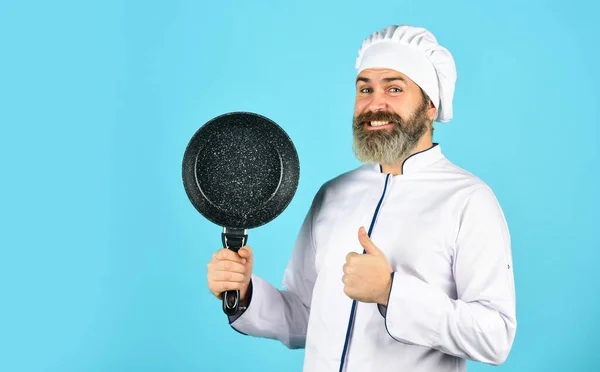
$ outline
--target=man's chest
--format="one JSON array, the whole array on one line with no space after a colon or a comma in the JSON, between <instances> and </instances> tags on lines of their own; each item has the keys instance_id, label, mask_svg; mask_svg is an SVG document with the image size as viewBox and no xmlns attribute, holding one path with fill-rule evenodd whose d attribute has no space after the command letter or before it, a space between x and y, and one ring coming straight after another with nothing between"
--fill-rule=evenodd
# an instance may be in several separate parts
<instances>
[{"instance_id":1,"label":"man's chest","mask_svg":"<svg viewBox=\"0 0 600 372\"><path fill-rule=\"evenodd\" d=\"M388 194L376 193L354 197L352 201L345 200L341 203L331 203L321 211L313 232L316 246L316 266L318 274L323 270L330 272L339 273L349 252L363 253L363 249L358 240L358 230L363 225L371 234L371 239L385 254L394 271L406 273L438 286L451 296L453 291L452 266L452 255L458 223L458 219L454 200L443 192L426 192L417 188L410 189L406 188L399 190L387 190Z\"/></svg>"}]
</instances>

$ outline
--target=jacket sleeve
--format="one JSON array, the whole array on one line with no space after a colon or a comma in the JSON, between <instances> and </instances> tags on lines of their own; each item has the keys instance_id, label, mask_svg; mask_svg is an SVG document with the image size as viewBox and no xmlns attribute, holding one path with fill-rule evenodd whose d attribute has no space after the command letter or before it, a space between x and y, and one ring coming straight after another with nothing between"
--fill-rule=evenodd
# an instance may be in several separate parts
<instances>
[{"instance_id":1,"label":"jacket sleeve","mask_svg":"<svg viewBox=\"0 0 600 372\"><path fill-rule=\"evenodd\" d=\"M492 191L487 186L478 188L471 193L460 215L460 222L454 250L453 271L457 294L457 300L452 299L438 288L412 276L396 272L392 274L392 284L385 314L385 324L389 335L399 342L430 347L454 356L495 365L499 365L505 361L512 346L516 331L516 309L511 247L509 233L503 213Z\"/></svg>"},{"instance_id":2,"label":"jacket sleeve","mask_svg":"<svg viewBox=\"0 0 600 372\"><path fill-rule=\"evenodd\" d=\"M291 349L304 348L305 344L312 293L316 278L315 259L315 246L313 241L312 228L319 201L316 197L304 220L297 238L289 261L285 270L282 284L285 289L278 289L265 280L254 274L251 279L252 291L249 304L246 310L237 318L230 318L230 325L239 332L247 335L278 340Z\"/></svg>"}]
</instances>

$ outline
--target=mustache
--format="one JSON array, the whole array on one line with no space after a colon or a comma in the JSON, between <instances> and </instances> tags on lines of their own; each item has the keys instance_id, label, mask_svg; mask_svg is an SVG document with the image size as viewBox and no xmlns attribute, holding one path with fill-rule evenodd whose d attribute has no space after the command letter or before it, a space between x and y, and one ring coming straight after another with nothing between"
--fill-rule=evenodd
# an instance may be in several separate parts
<instances>
[{"instance_id":1,"label":"mustache","mask_svg":"<svg viewBox=\"0 0 600 372\"><path fill-rule=\"evenodd\" d=\"M394 113L381 111L373 112L369 111L358 115L354 121L355 125L359 125L367 121L388 121L393 122L398 124L402 124L403 122L402 118L398 115Z\"/></svg>"}]
</instances>

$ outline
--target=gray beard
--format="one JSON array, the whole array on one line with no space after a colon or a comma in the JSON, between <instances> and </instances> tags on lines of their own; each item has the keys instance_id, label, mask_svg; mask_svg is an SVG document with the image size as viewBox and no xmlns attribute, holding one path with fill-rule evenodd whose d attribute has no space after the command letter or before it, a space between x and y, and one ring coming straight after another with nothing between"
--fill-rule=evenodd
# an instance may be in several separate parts
<instances>
[{"instance_id":1,"label":"gray beard","mask_svg":"<svg viewBox=\"0 0 600 372\"><path fill-rule=\"evenodd\" d=\"M429 120L426 116L427 105L423 104L408 121L404 121L398 116L394 114L377 112L373 113L367 113L360 115L353 120L353 132L354 136L353 150L358 160L364 163L393 164L403 161L416 147L420 139L426 132L429 126ZM377 120L395 121L394 127L390 130L367 130L363 121L375 121Z\"/></svg>"}]
</instances>

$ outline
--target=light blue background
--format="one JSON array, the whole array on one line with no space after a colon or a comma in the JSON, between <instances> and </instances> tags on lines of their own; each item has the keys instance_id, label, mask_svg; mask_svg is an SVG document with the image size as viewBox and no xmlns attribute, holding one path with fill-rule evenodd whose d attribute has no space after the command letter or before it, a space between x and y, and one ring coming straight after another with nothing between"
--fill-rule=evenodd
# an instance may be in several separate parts
<instances>
[{"instance_id":1,"label":"light blue background","mask_svg":"<svg viewBox=\"0 0 600 372\"><path fill-rule=\"evenodd\" d=\"M458 68L453 122L437 126L435 137L450 160L481 177L494 189L504 209L512 233L519 327L509 360L499 368L469 362L469 371L600 371L597 336L600 331L600 244L597 236L600 217L599 145L600 95L598 4L591 1L337 1L106 1L2 2L0 6L0 371L90 372L95 371L301 371L303 351L290 351L277 342L246 337L232 330L206 283L206 265L213 251L220 247L220 228L207 222L191 207L181 183L181 159L188 140L205 121L224 112L246 110L260 113L277 121L293 139L301 159L301 179L294 201L280 217L268 225L252 230L249 243L255 248L255 272L278 287L302 218L319 186L327 180L358 165L350 150L356 52L364 36L389 24L406 23L428 27L454 55Z\"/></svg>"}]
</instances>

